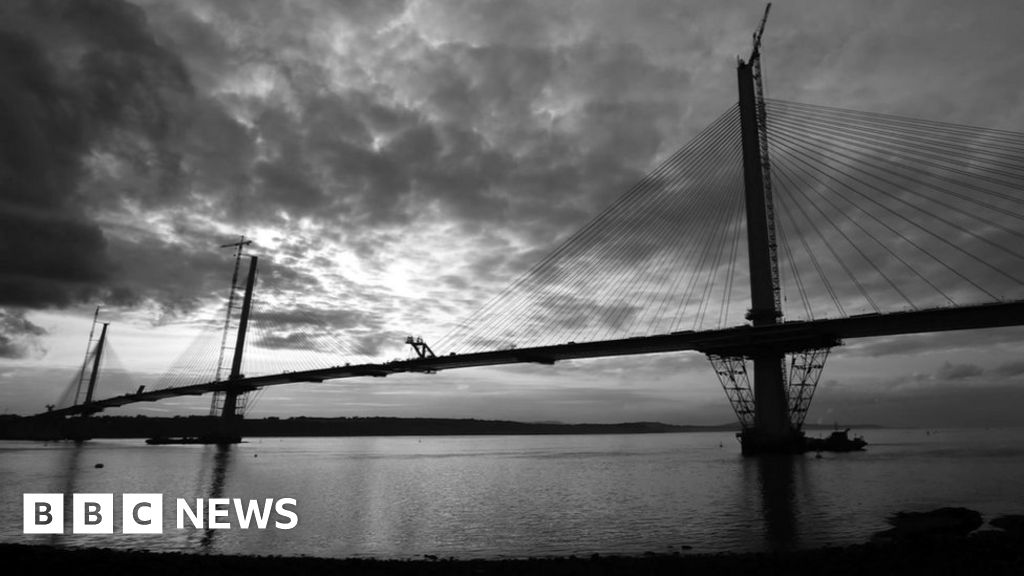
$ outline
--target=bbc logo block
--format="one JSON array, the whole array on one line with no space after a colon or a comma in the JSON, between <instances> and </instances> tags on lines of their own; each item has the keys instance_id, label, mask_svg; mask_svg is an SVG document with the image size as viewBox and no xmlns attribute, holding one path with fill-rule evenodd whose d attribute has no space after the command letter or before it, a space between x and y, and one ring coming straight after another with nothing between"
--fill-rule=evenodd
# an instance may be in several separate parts
<instances>
[{"instance_id":1,"label":"bbc logo block","mask_svg":"<svg viewBox=\"0 0 1024 576\"><path fill-rule=\"evenodd\" d=\"M270 528L289 530L298 525L297 503L294 498L275 498L254 499L224 498L196 499L194 505L181 497L175 500L175 529L183 530L189 525L196 529L253 529L264 530ZM160 534L164 533L163 516L163 495L156 493L121 494L119 510L115 506L115 494L75 493L71 495L70 517L72 534L113 534L115 529L114 518L120 512L122 534ZM23 533L28 534L63 534L65 529L65 495L58 493L29 493L23 495Z\"/></svg>"},{"instance_id":2,"label":"bbc logo block","mask_svg":"<svg viewBox=\"0 0 1024 576\"><path fill-rule=\"evenodd\" d=\"M64 530L64 507L63 494L24 494L23 501L23 532L27 534L62 534Z\"/></svg>"},{"instance_id":3,"label":"bbc logo block","mask_svg":"<svg viewBox=\"0 0 1024 576\"><path fill-rule=\"evenodd\" d=\"M72 521L73 532L81 534L113 534L113 494L77 493L73 495Z\"/></svg>"},{"instance_id":4,"label":"bbc logo block","mask_svg":"<svg viewBox=\"0 0 1024 576\"><path fill-rule=\"evenodd\" d=\"M163 494L123 494L122 503L122 532L130 534L159 534L163 532Z\"/></svg>"},{"instance_id":5,"label":"bbc logo block","mask_svg":"<svg viewBox=\"0 0 1024 576\"><path fill-rule=\"evenodd\" d=\"M113 494L77 493L72 495L72 506L71 510L72 532L78 534L112 534L114 530L115 507ZM27 493L23 495L23 533L28 534L63 534L65 529L64 506L64 494ZM159 494L123 494L121 501L122 522L121 532L127 534L159 534L163 532L163 496Z\"/></svg>"}]
</instances>

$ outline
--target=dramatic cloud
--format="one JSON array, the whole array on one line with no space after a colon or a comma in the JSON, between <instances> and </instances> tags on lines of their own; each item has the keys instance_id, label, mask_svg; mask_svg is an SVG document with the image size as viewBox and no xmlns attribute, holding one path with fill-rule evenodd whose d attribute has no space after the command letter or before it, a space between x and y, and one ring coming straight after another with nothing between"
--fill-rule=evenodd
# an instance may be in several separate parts
<instances>
[{"instance_id":1,"label":"dramatic cloud","mask_svg":"<svg viewBox=\"0 0 1024 576\"><path fill-rule=\"evenodd\" d=\"M151 351L171 355L154 331L184 326L224 305L232 266L230 243L245 233L261 263L251 345L295 361L303 350L335 362L406 355L404 336L421 335L433 344L556 247L735 103L735 55L745 55L760 7L679 2L269 0L239 1L12 0L0 6L0 128L0 303L4 311L3 356L20 357L46 346L56 364L77 363L84 313L99 304L117 321L154 329ZM776 3L766 38L766 81L772 97L1024 131L1016 22L1024 18L1019 2L983 2L981 7L946 1L827 3L794 0ZM747 275L728 272L726 247L706 268L737 286L735 293L709 288L666 247L697 245L681 231L700 232L713 215L741 209L738 199L712 196L699 213L683 202L644 221L636 236L610 238L597 270L568 297L554 274L537 283L546 289L508 312L519 333L486 334L488 343L516 344L540 334L544 319L557 311L561 328L599 334L743 322ZM1020 331L1006 330L967 344L942 335L851 343L844 353L851 363L869 357L898 360L928 349L950 352L949 368L921 367L920 372L953 381L981 377L969 367L1004 364L1020 341ZM588 391L547 398L565 400L593 393L606 408L632 402L650 412L669 385L634 396L596 393L610 373L603 366ZM659 299L644 291L609 294L601 269L646 285L670 286ZM34 334L33 314L60 309L70 321ZM885 289L883 278L860 265L853 274L870 289ZM984 344L996 347L1002 357L987 365L969 356ZM650 364L669 374L680 369L671 362Z\"/></svg>"},{"instance_id":2,"label":"dramatic cloud","mask_svg":"<svg viewBox=\"0 0 1024 576\"><path fill-rule=\"evenodd\" d=\"M40 337L46 335L47 331L27 320L23 311L0 310L0 358L21 358L36 353L42 353Z\"/></svg>"},{"instance_id":3,"label":"dramatic cloud","mask_svg":"<svg viewBox=\"0 0 1024 576\"><path fill-rule=\"evenodd\" d=\"M117 274L101 224L97 221L96 210L109 203L127 202L136 197L174 193L173 184L178 176L178 158L168 146L181 120L175 107L190 96L191 86L180 60L153 42L141 9L121 2L78 1L14 2L0 8L0 59L6 72L0 91L5 138L0 146L0 173L3 185L0 259L4 264L0 279L0 304L38 307L50 305L63 306L99 296L113 287ZM93 173L122 168L148 173L155 185L122 198L119 191L89 189L85 183Z\"/></svg>"}]
</instances>

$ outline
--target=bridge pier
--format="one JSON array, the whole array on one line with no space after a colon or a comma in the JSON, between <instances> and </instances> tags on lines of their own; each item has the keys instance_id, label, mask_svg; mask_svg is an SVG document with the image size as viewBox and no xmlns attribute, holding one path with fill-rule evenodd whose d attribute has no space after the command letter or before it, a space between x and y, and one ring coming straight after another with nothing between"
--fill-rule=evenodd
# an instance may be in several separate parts
<instances>
[{"instance_id":1,"label":"bridge pier","mask_svg":"<svg viewBox=\"0 0 1024 576\"><path fill-rule=\"evenodd\" d=\"M733 349L707 353L741 425L741 431L738 435L743 455L754 455L766 453L798 453L804 450L804 437L801 428L805 414L824 363L823 353L816 349L795 354L794 359L810 355L823 358L817 362L794 361L791 373L787 379L785 360L786 354L778 350L747 353ZM752 374L748 373L748 364L753 366Z\"/></svg>"},{"instance_id":2,"label":"bridge pier","mask_svg":"<svg viewBox=\"0 0 1024 576\"><path fill-rule=\"evenodd\" d=\"M240 443L242 439L240 426L242 419L242 415L238 409L240 392L236 390L228 390L223 393L223 402L220 416L216 421L213 434L206 439L207 443L212 443L220 445Z\"/></svg>"},{"instance_id":3,"label":"bridge pier","mask_svg":"<svg viewBox=\"0 0 1024 576\"><path fill-rule=\"evenodd\" d=\"M230 422L242 416L238 413L238 400L240 393L234 390L224 392L223 404L220 416L222 420Z\"/></svg>"},{"instance_id":4,"label":"bridge pier","mask_svg":"<svg viewBox=\"0 0 1024 576\"><path fill-rule=\"evenodd\" d=\"M776 453L791 453L803 451L802 432L794 428L790 415L788 394L784 371L784 356L781 352L753 355L754 375L754 426L741 431L741 445L743 454Z\"/></svg>"}]
</instances>

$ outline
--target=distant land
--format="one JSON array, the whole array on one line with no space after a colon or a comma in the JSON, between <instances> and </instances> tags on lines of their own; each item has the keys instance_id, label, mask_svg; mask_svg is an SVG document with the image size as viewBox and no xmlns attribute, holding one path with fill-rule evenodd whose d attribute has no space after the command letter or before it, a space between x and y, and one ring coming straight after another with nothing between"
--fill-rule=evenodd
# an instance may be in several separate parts
<instances>
[{"instance_id":1,"label":"distant land","mask_svg":"<svg viewBox=\"0 0 1024 576\"><path fill-rule=\"evenodd\" d=\"M391 436L489 435L612 434L665 433L727 431L738 431L740 426L736 423L707 426L665 424L657 422L631 422L612 424L544 422L526 422L468 419L380 417L297 417L285 418L270 417L240 420L238 432L244 437L312 437ZM207 434L223 425L221 418L205 416L152 417L142 416L95 416L83 418L56 419L43 416L27 417L4 415L0 417L0 439L53 439L65 437L90 438L146 438L158 436L193 436ZM830 429L832 426L806 426L810 429ZM848 426L857 429L876 428L869 425Z\"/></svg>"}]
</instances>

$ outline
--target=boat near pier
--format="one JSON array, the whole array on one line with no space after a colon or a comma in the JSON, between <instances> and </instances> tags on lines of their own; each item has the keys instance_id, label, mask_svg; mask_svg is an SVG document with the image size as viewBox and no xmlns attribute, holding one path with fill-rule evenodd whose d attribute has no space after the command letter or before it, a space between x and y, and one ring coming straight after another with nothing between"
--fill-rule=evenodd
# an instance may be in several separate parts
<instances>
[{"instance_id":1,"label":"boat near pier","mask_svg":"<svg viewBox=\"0 0 1024 576\"><path fill-rule=\"evenodd\" d=\"M868 443L860 436L849 437L850 428L839 430L838 428L825 438L805 438L804 441L805 450L819 452L825 451L836 452L842 452L859 451L863 450Z\"/></svg>"}]
</instances>

